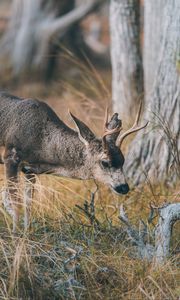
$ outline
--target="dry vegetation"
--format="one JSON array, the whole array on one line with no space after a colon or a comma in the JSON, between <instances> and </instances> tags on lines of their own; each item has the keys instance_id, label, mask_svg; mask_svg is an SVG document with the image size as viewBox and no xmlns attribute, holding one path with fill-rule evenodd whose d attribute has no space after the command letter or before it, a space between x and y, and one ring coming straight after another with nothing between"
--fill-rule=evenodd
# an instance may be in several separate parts
<instances>
[{"instance_id":1,"label":"dry vegetation","mask_svg":"<svg viewBox=\"0 0 180 300\"><path fill-rule=\"evenodd\" d=\"M149 203L152 202L157 206L165 202L178 202L180 197L179 181L176 186L153 185L148 180L144 186L133 188L128 195L120 197L115 195L107 188L91 181L83 182L75 180L43 175L37 178L32 210L31 227L28 233L23 233L23 204L22 209L22 225L17 236L12 236L12 221L1 205L0 213L0 299L35 299L39 300L68 299L121 299L138 300L142 299L159 300L178 300L180 296L180 243L180 222L176 223L172 236L171 255L164 265L157 267L151 262L143 261L135 257L135 249L129 239L119 218L119 206L123 203L126 207L132 223L139 227L139 220L142 219L147 223L149 211ZM49 103L63 120L72 125L68 116L68 108L90 126L96 134L101 135L102 124L105 106L110 102L110 73L103 71L101 75L91 66L87 67L76 61L71 53L66 53L67 63L75 66L56 82L47 87L37 83L30 83L16 86L13 82L7 81L9 74L4 75L4 87L19 96L32 97L37 97ZM3 167L0 171L0 184L3 189ZM153 219L153 224L148 226L151 233L158 219ZM23 195L23 179L21 178L19 193ZM89 210L89 217L87 213L87 206ZM94 207L91 200L95 201Z\"/></svg>"},{"instance_id":2,"label":"dry vegetation","mask_svg":"<svg viewBox=\"0 0 180 300\"><path fill-rule=\"evenodd\" d=\"M144 186L133 189L128 195L120 197L116 196L107 188L91 181L83 182L75 180L43 175L37 178L36 182L30 231L26 235L23 231L23 220L18 236L13 236L11 230L11 220L1 207L0 246L0 264L1 268L0 277L0 299L110 299L175 299L179 299L180 291L179 254L180 224L176 223L173 233L171 249L171 256L164 265L157 267L151 262L142 261L135 257L135 249L129 240L123 225L118 217L120 204L124 203L132 223L139 227L139 220L142 219L147 223L149 211L149 203L152 202L157 206L167 201L172 202L178 202L180 196L178 186L168 187L161 185L154 186L148 181ZM69 108L89 125L100 136L102 126L104 109L110 98L108 84L110 75L106 73L105 80L94 70L79 65L79 69L75 68L77 75L68 84L66 78L59 81L46 88L40 84L26 84L12 91L20 96L25 95L45 99L67 123L69 119L67 112ZM147 227L152 232L157 219ZM23 179L18 193L23 194ZM91 200L94 195L95 206L94 213ZM3 189L3 177L1 177L1 184ZM88 205L90 214L86 214Z\"/></svg>"},{"instance_id":3,"label":"dry vegetation","mask_svg":"<svg viewBox=\"0 0 180 300\"><path fill-rule=\"evenodd\" d=\"M1 207L0 248L0 263L1 267L0 278L0 299L7 299L129 299L178 299L179 292L179 256L178 252L180 236L179 223L175 225L172 241L172 255L163 266L157 268L151 263L137 259L134 254L133 248L118 217L118 208L121 202L125 204L132 222L137 225L141 217L146 223L149 211L148 202L153 201L157 205L165 201L176 202L179 197L178 187L171 190L160 186L152 188L148 185L138 189L131 191L129 195L121 197L116 196L104 187L100 185L95 195L95 218L89 218L76 205L83 208L85 200L89 203L96 186L94 182L81 182L69 179L58 178L51 176L41 176L36 182L30 233L24 234L21 227L17 236L13 236L11 232L11 220Z\"/></svg>"}]
</instances>

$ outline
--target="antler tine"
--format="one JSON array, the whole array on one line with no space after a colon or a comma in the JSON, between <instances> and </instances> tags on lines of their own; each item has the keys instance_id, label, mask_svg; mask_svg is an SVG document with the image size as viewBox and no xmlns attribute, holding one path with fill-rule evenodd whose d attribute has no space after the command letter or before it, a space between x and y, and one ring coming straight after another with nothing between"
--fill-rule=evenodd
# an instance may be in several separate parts
<instances>
[{"instance_id":1,"label":"antler tine","mask_svg":"<svg viewBox=\"0 0 180 300\"><path fill-rule=\"evenodd\" d=\"M118 147L121 147L123 141L126 137L132 133L136 132L144 128L148 125L149 122L147 122L143 125L142 126L138 126L139 121L141 113L142 107L142 102L141 100L139 107L135 120L135 121L132 127L125 132L120 136L119 137L117 143Z\"/></svg>"}]
</instances>

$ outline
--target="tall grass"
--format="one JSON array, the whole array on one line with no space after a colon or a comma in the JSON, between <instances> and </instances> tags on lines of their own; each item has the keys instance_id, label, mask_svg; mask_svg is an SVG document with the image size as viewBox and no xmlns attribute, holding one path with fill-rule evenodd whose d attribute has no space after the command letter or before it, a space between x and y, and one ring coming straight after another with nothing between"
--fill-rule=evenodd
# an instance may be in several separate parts
<instances>
[{"instance_id":1,"label":"tall grass","mask_svg":"<svg viewBox=\"0 0 180 300\"><path fill-rule=\"evenodd\" d=\"M172 256L165 265L155 268L151 263L137 259L133 254L133 249L118 218L118 208L120 203L124 202L133 223L137 225L140 218L147 220L149 209L148 203L153 200L156 194L156 205L160 204L165 199L176 202L179 194L178 189L171 191L162 186L153 187L153 194L148 185L130 192L129 196L116 197L102 185L95 194L95 215L99 222L99 226L92 222L76 205L83 207L85 200L90 202L91 193L97 189L93 182L82 182L50 176L41 176L36 182L32 210L31 227L28 233L23 232L23 210L21 224L18 235L14 236L11 231L11 219L7 217L5 212L1 208L0 247L0 299L124 299L178 299L180 278L178 266L179 256L178 252L179 244L179 224L175 225L172 244Z\"/></svg>"},{"instance_id":2,"label":"tall grass","mask_svg":"<svg viewBox=\"0 0 180 300\"><path fill-rule=\"evenodd\" d=\"M114 195L107 187L100 185L91 181L85 182L69 179L43 175L37 178L32 206L31 225L29 231L25 233L23 229L23 206L21 210L21 222L17 236L12 234L12 221L5 211L2 206L0 210L0 299L35 299L39 300L66 299L122 299L133 300L146 299L157 300L172 299L177 300L180 295L179 251L180 229L180 223L176 224L173 233L171 249L171 256L163 266L155 267L149 262L141 260L135 257L134 249L128 238L118 217L118 213L120 204L125 204L132 223L138 226L140 218L147 222L149 211L149 203L152 202L157 206L165 201L174 202L179 201L180 194L178 185L171 188L161 185L155 186L149 183L141 187L133 188L129 194L121 197ZM110 94L107 88L109 79L109 74L104 82L93 66L88 69L78 62L77 66L79 74L74 81L68 82L64 79L53 84L49 90L38 84L25 85L17 88L15 93L22 96L39 96L46 100L66 122L70 124L67 115L68 108L89 125L100 136L104 115L105 106L110 102ZM90 207L90 200L94 193L95 219L89 218L85 210L85 205ZM19 193L23 195L23 181L21 177ZM76 61L72 55L69 60L76 65ZM0 183L3 188L3 177ZM0 173L4 174L2 168Z\"/></svg>"}]
</instances>

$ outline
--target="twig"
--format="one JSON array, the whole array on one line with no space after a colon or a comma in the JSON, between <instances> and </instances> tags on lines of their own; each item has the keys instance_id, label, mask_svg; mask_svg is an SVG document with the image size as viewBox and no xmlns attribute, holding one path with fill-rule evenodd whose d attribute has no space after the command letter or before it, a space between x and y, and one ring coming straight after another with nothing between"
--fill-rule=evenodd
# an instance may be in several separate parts
<instances>
[{"instance_id":1,"label":"twig","mask_svg":"<svg viewBox=\"0 0 180 300\"><path fill-rule=\"evenodd\" d=\"M98 219L96 218L95 213L95 200L94 202L96 192L97 192L98 188L95 191L95 192L91 192L90 204L86 199L84 202L84 207L79 206L81 205L76 204L75 206L80 210L87 216L90 221L91 226L92 225L96 224L98 227L100 224L100 223Z\"/></svg>"}]
</instances>

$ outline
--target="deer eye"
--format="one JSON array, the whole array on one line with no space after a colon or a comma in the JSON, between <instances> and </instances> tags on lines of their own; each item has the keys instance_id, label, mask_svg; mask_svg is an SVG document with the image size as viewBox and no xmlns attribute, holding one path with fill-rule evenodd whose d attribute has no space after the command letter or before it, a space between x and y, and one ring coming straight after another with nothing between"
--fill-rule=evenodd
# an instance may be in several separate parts
<instances>
[{"instance_id":1,"label":"deer eye","mask_svg":"<svg viewBox=\"0 0 180 300\"><path fill-rule=\"evenodd\" d=\"M101 166L104 168L109 168L109 161L105 160L101 160Z\"/></svg>"}]
</instances>

